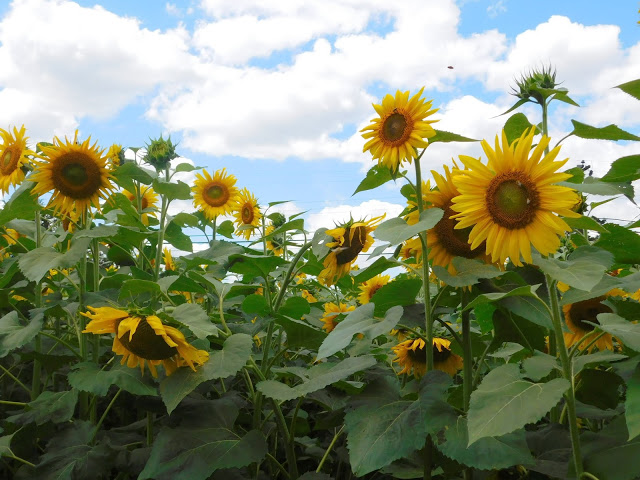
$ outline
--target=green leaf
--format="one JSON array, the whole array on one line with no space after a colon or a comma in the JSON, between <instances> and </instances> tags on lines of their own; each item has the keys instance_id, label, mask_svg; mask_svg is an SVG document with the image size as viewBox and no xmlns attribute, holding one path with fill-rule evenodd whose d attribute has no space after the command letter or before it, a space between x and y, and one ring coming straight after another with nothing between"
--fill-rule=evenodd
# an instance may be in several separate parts
<instances>
[{"instance_id":1,"label":"green leaf","mask_svg":"<svg viewBox=\"0 0 640 480\"><path fill-rule=\"evenodd\" d=\"M173 182L168 182L159 178L153 179L153 189L160 195L162 195L170 201L178 199L179 200L191 200L191 188L185 183L181 181Z\"/></svg>"},{"instance_id":2,"label":"green leaf","mask_svg":"<svg viewBox=\"0 0 640 480\"><path fill-rule=\"evenodd\" d=\"M574 230L581 229L590 230L594 231L607 233L608 231L605 227L596 221L592 218L587 216L582 216L578 218L571 218L567 217L563 220Z\"/></svg>"},{"instance_id":3,"label":"green leaf","mask_svg":"<svg viewBox=\"0 0 640 480\"><path fill-rule=\"evenodd\" d=\"M512 106L506 111L499 115L499 116L507 114L516 109L522 105L526 104L529 101L526 99L520 99Z\"/></svg>"},{"instance_id":4,"label":"green leaf","mask_svg":"<svg viewBox=\"0 0 640 480\"><path fill-rule=\"evenodd\" d=\"M393 245L399 244L415 236L419 233L428 230L436 225L443 215L443 211L438 208L431 208L422 212L419 222L413 225L408 225L404 219L396 217L384 222L377 227L375 231L375 237L380 240L387 242Z\"/></svg>"},{"instance_id":5,"label":"green leaf","mask_svg":"<svg viewBox=\"0 0 640 480\"><path fill-rule=\"evenodd\" d=\"M624 92L634 97L635 98L640 100L640 79L639 79L621 84L615 87L620 89Z\"/></svg>"},{"instance_id":6,"label":"green leaf","mask_svg":"<svg viewBox=\"0 0 640 480\"><path fill-rule=\"evenodd\" d=\"M638 366L630 379L626 383L627 387L625 405L625 415L627 427L629 434L628 440L630 441L640 435L640 366Z\"/></svg>"},{"instance_id":7,"label":"green leaf","mask_svg":"<svg viewBox=\"0 0 640 480\"><path fill-rule=\"evenodd\" d=\"M18 262L20 269L23 273L30 281L38 282L48 273L50 269L57 269L68 268L76 265L85 255L91 239L86 237L75 240L71 247L66 253L62 254L50 247L41 247L30 251L21 256Z\"/></svg>"},{"instance_id":8,"label":"green leaf","mask_svg":"<svg viewBox=\"0 0 640 480\"><path fill-rule=\"evenodd\" d=\"M359 185L352 195L352 196L359 192L373 189L393 179L391 175L389 168L383 165L374 165L367 173L365 178Z\"/></svg>"},{"instance_id":9,"label":"green leaf","mask_svg":"<svg viewBox=\"0 0 640 480\"><path fill-rule=\"evenodd\" d=\"M258 314L262 316L266 315L270 311L266 300L264 296L256 294L251 294L246 297L242 303L242 309L245 313L250 314Z\"/></svg>"},{"instance_id":10,"label":"green leaf","mask_svg":"<svg viewBox=\"0 0 640 480\"><path fill-rule=\"evenodd\" d=\"M291 387L278 381L270 380L261 381L257 383L256 389L261 392L267 397L280 401L285 401L295 399L316 391L346 378L353 374L366 369L376 364L376 359L371 356L362 356L358 357L349 357L337 363L322 363L315 366L308 370L309 379L298 385Z\"/></svg>"},{"instance_id":11,"label":"green leaf","mask_svg":"<svg viewBox=\"0 0 640 480\"><path fill-rule=\"evenodd\" d=\"M304 219L296 219L285 223L266 236L267 239L273 238L274 236L282 234L289 231L304 231Z\"/></svg>"},{"instance_id":12,"label":"green leaf","mask_svg":"<svg viewBox=\"0 0 640 480\"><path fill-rule=\"evenodd\" d=\"M575 184L580 184L584 181L585 173L583 169L579 167L574 167L561 173L564 173L573 175L572 177L567 179L565 182Z\"/></svg>"},{"instance_id":13,"label":"green leaf","mask_svg":"<svg viewBox=\"0 0 640 480\"><path fill-rule=\"evenodd\" d=\"M415 299L422 286L422 279L414 278L406 278L392 281L381 287L375 292L370 301L375 305L374 316L383 316L391 307L411 305L415 303Z\"/></svg>"},{"instance_id":14,"label":"green leaf","mask_svg":"<svg viewBox=\"0 0 640 480\"><path fill-rule=\"evenodd\" d=\"M500 436L514 431L523 427L527 424L536 422L560 401L564 393L570 386L568 380L557 378L545 383L533 383L523 379L518 366L513 364L507 364L494 369L485 376L478 388L472 393L468 415L469 445L484 437Z\"/></svg>"},{"instance_id":15,"label":"green leaf","mask_svg":"<svg viewBox=\"0 0 640 480\"><path fill-rule=\"evenodd\" d=\"M474 308L478 305L495 302L513 296L526 296L537 297L535 292L539 287L541 285L525 285L511 290L508 292L496 292L483 294L479 295L470 302L467 305L463 310L468 310Z\"/></svg>"},{"instance_id":16,"label":"green leaf","mask_svg":"<svg viewBox=\"0 0 640 480\"><path fill-rule=\"evenodd\" d=\"M0 318L0 358L4 357L12 351L23 346L29 342L41 331L43 323L43 316L36 316L25 326L21 324L16 311L12 311Z\"/></svg>"},{"instance_id":17,"label":"green leaf","mask_svg":"<svg viewBox=\"0 0 640 480\"><path fill-rule=\"evenodd\" d=\"M262 433L257 430L251 430L243 438L227 428L208 428L178 428L174 429L166 428L160 431L154 442L150 457L138 479L171 480L204 480L210 477L216 470L228 468L240 468L259 461L263 459L267 452L267 444Z\"/></svg>"},{"instance_id":18,"label":"green leaf","mask_svg":"<svg viewBox=\"0 0 640 480\"><path fill-rule=\"evenodd\" d=\"M628 182L636 180L640 178L640 155L633 155L627 156L618 159L613 162L608 172L601 179L602 181L609 182Z\"/></svg>"},{"instance_id":19,"label":"green leaf","mask_svg":"<svg viewBox=\"0 0 640 480\"><path fill-rule=\"evenodd\" d=\"M131 192L135 192L135 186L134 181L147 185L151 184L157 175L155 172L143 168L133 162L127 162L118 167L114 172L115 181L120 186Z\"/></svg>"},{"instance_id":20,"label":"green leaf","mask_svg":"<svg viewBox=\"0 0 640 480\"><path fill-rule=\"evenodd\" d=\"M625 359L627 358L627 356L605 350L606 351L601 351L591 354L584 354L573 358L573 372L574 376L581 372L585 367L598 365L600 364L613 362Z\"/></svg>"},{"instance_id":21,"label":"green leaf","mask_svg":"<svg viewBox=\"0 0 640 480\"><path fill-rule=\"evenodd\" d=\"M593 177L586 177L583 184L577 184L566 182L558 182L558 185L568 187L580 192L596 195L611 196L623 195L630 199L634 203L634 189L630 182L621 182L617 183L611 182L605 182Z\"/></svg>"},{"instance_id":22,"label":"green leaf","mask_svg":"<svg viewBox=\"0 0 640 480\"><path fill-rule=\"evenodd\" d=\"M438 278L447 284L454 287L463 287L473 285L479 283L479 280L485 278L496 278L504 273L494 266L484 263L480 261L461 257L454 257L452 261L453 265L456 270L455 274L450 274L448 270L438 265L433 265L433 271Z\"/></svg>"},{"instance_id":23,"label":"green leaf","mask_svg":"<svg viewBox=\"0 0 640 480\"><path fill-rule=\"evenodd\" d=\"M436 135L428 139L429 144L439 142L447 143L450 142L476 142L480 140L468 138L461 135L446 131L439 130L435 130Z\"/></svg>"},{"instance_id":24,"label":"green leaf","mask_svg":"<svg viewBox=\"0 0 640 480\"><path fill-rule=\"evenodd\" d=\"M210 335L217 336L218 334L218 329L200 305L189 303L184 303L175 308L171 315L176 321L188 327L197 338L203 339Z\"/></svg>"},{"instance_id":25,"label":"green leaf","mask_svg":"<svg viewBox=\"0 0 640 480\"><path fill-rule=\"evenodd\" d=\"M522 113L517 113L508 118L504 126L504 130L510 145L514 140L519 138L524 132L533 126L529 121L527 117Z\"/></svg>"},{"instance_id":26,"label":"green leaf","mask_svg":"<svg viewBox=\"0 0 640 480\"><path fill-rule=\"evenodd\" d=\"M193 165L189 163L184 162L179 164L175 167L175 172L190 172L198 168Z\"/></svg>"},{"instance_id":27,"label":"green leaf","mask_svg":"<svg viewBox=\"0 0 640 480\"><path fill-rule=\"evenodd\" d=\"M280 257L274 256L250 255L245 254L243 255L231 255L229 258L229 271L247 276L251 278L259 277L268 278L268 274L273 271L278 267L286 263L286 261Z\"/></svg>"},{"instance_id":28,"label":"green leaf","mask_svg":"<svg viewBox=\"0 0 640 480\"><path fill-rule=\"evenodd\" d=\"M559 369L556 357L537 351L535 351L533 356L525 359L523 362L524 376L534 381L538 381L547 376L554 369Z\"/></svg>"},{"instance_id":29,"label":"green leaf","mask_svg":"<svg viewBox=\"0 0 640 480\"><path fill-rule=\"evenodd\" d=\"M155 386L151 384L149 380L142 376L139 370L116 364L109 370L103 370L96 364L92 362L83 362L72 367L72 371L68 375L69 384L75 389L88 392L98 396L106 396L111 385L116 385L126 391L135 395L144 395L155 396L157 393Z\"/></svg>"},{"instance_id":30,"label":"green leaf","mask_svg":"<svg viewBox=\"0 0 640 480\"><path fill-rule=\"evenodd\" d=\"M15 455L11 449L11 443L12 439L15 434L13 434L0 437L0 457L14 457Z\"/></svg>"},{"instance_id":31,"label":"green leaf","mask_svg":"<svg viewBox=\"0 0 640 480\"><path fill-rule=\"evenodd\" d=\"M173 217L172 222L176 223L182 227L197 227L198 223L198 219L195 215L184 212L181 212Z\"/></svg>"},{"instance_id":32,"label":"green leaf","mask_svg":"<svg viewBox=\"0 0 640 480\"><path fill-rule=\"evenodd\" d=\"M617 338L627 347L637 352L640 352L640 324L632 323L612 313L602 313L597 315L599 325L591 323L596 327L603 331L608 333Z\"/></svg>"},{"instance_id":33,"label":"green leaf","mask_svg":"<svg viewBox=\"0 0 640 480\"><path fill-rule=\"evenodd\" d=\"M107 225L103 224L97 226L93 228L81 230L77 231L73 236L74 239L86 237L87 238L107 238L112 237L118 234L119 228L117 225Z\"/></svg>"},{"instance_id":34,"label":"green leaf","mask_svg":"<svg viewBox=\"0 0 640 480\"><path fill-rule=\"evenodd\" d=\"M302 321L281 316L277 316L276 323L283 327L287 335L287 346L292 349L301 348L307 348L316 351L327 336L325 332L317 329Z\"/></svg>"},{"instance_id":35,"label":"green leaf","mask_svg":"<svg viewBox=\"0 0 640 480\"><path fill-rule=\"evenodd\" d=\"M497 303L507 309L514 314L545 328L552 329L553 326L549 311L545 303L538 296L521 296L511 296L500 299Z\"/></svg>"},{"instance_id":36,"label":"green leaf","mask_svg":"<svg viewBox=\"0 0 640 480\"><path fill-rule=\"evenodd\" d=\"M136 299L141 293L152 293L161 294L161 288L158 283L150 280L144 280L134 279L123 282L118 298L122 301L128 301Z\"/></svg>"},{"instance_id":37,"label":"green leaf","mask_svg":"<svg viewBox=\"0 0 640 480\"><path fill-rule=\"evenodd\" d=\"M191 238L182 231L182 228L175 223L171 221L167 226L165 230L165 240L177 249L190 252L194 250L193 249Z\"/></svg>"},{"instance_id":38,"label":"green leaf","mask_svg":"<svg viewBox=\"0 0 640 480\"><path fill-rule=\"evenodd\" d=\"M542 271L558 281L561 281L572 287L587 291L595 287L603 276L605 271L613 264L613 257L605 251L588 246L578 248L575 252L585 252L574 256L570 256L568 260L562 261L552 258L545 259L536 254L533 255L534 263L539 266Z\"/></svg>"},{"instance_id":39,"label":"green leaf","mask_svg":"<svg viewBox=\"0 0 640 480\"><path fill-rule=\"evenodd\" d=\"M640 236L636 233L624 227L614 224L604 224L609 233L602 233L599 239L594 245L613 253L614 257L616 263L621 263L636 264L640 263Z\"/></svg>"},{"instance_id":40,"label":"green leaf","mask_svg":"<svg viewBox=\"0 0 640 480\"><path fill-rule=\"evenodd\" d=\"M490 303L485 304L481 304L474 307L474 313L482 334L490 332L493 328L493 315L496 309L497 308Z\"/></svg>"},{"instance_id":41,"label":"green leaf","mask_svg":"<svg viewBox=\"0 0 640 480\"><path fill-rule=\"evenodd\" d=\"M236 373L244 366L251 356L253 341L250 335L244 334L233 334L226 339L221 350L212 353L208 361L194 372L188 368L180 368L160 383L160 394L169 414L173 411L181 401L199 385L204 382L218 378L226 378Z\"/></svg>"},{"instance_id":42,"label":"green leaf","mask_svg":"<svg viewBox=\"0 0 640 480\"><path fill-rule=\"evenodd\" d=\"M301 297L289 297L284 304L279 308L278 313L284 316L290 317L294 319L301 319L303 315L307 315L310 311L310 307L309 302L305 299Z\"/></svg>"},{"instance_id":43,"label":"green leaf","mask_svg":"<svg viewBox=\"0 0 640 480\"><path fill-rule=\"evenodd\" d=\"M24 425L30 423L34 423L41 425L49 421L56 423L61 423L69 421L72 418L78 398L78 391L74 389L73 390L57 392L45 391L40 394L36 400L28 403L27 410L23 413L9 417L6 421L19 425Z\"/></svg>"},{"instance_id":44,"label":"green leaf","mask_svg":"<svg viewBox=\"0 0 640 480\"><path fill-rule=\"evenodd\" d=\"M216 232L221 235L227 238L233 238L233 233L235 229L234 226L233 222L229 220L226 220L220 224L216 229Z\"/></svg>"},{"instance_id":45,"label":"green leaf","mask_svg":"<svg viewBox=\"0 0 640 480\"><path fill-rule=\"evenodd\" d=\"M626 140L639 141L640 137L627 132L612 124L601 128L590 126L582 123L575 120L571 120L574 126L573 134L581 138L590 139L613 140L613 141Z\"/></svg>"},{"instance_id":46,"label":"green leaf","mask_svg":"<svg viewBox=\"0 0 640 480\"><path fill-rule=\"evenodd\" d=\"M597 436L587 437L593 441L589 442L582 440L583 446L584 469L598 478L609 480L634 480L638 478L638 462L631 460L640 456L640 440L636 437L633 441L627 442L629 435L623 416L618 416L601 430Z\"/></svg>"},{"instance_id":47,"label":"green leaf","mask_svg":"<svg viewBox=\"0 0 640 480\"><path fill-rule=\"evenodd\" d=\"M524 430L520 429L501 436L483 437L469 445L467 420L463 417L459 417L457 422L446 430L446 441L442 444L438 445L438 449L446 456L461 464L474 468L485 470L500 469L516 465L532 466L534 462L527 444Z\"/></svg>"},{"instance_id":48,"label":"green leaf","mask_svg":"<svg viewBox=\"0 0 640 480\"><path fill-rule=\"evenodd\" d=\"M35 184L31 182L24 182L12 195L0 212L0 225L5 225L10 221L14 219L28 219L33 220L36 211L40 210L41 206L38 204L37 197L30 193Z\"/></svg>"},{"instance_id":49,"label":"green leaf","mask_svg":"<svg viewBox=\"0 0 640 480\"><path fill-rule=\"evenodd\" d=\"M382 273L388 269L393 268L398 266L398 263L390 260L384 257L380 257L373 263L353 277L353 281L356 286Z\"/></svg>"}]
</instances>

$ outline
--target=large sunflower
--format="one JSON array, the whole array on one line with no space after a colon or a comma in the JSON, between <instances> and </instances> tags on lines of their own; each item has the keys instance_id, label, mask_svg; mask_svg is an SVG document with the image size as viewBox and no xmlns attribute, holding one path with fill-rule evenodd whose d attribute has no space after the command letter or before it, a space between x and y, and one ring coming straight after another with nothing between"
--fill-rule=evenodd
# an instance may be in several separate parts
<instances>
[{"instance_id":1,"label":"large sunflower","mask_svg":"<svg viewBox=\"0 0 640 480\"><path fill-rule=\"evenodd\" d=\"M411 374L411 370L417 379L426 373L426 342L419 338L406 340L391 348L397 357L393 360L404 368L397 374ZM450 351L450 341L444 338L433 338L434 352L434 369L444 371L453 377L462 367L463 358Z\"/></svg>"},{"instance_id":2,"label":"large sunflower","mask_svg":"<svg viewBox=\"0 0 640 480\"><path fill-rule=\"evenodd\" d=\"M22 182L25 177L25 172L22 167L28 165L30 161L29 156L34 156L37 154L26 147L28 138L24 136L25 132L25 128L23 124L21 129L13 128L13 136L11 132L0 128L0 136L2 139L2 145L0 145L0 192L7 193L10 186L15 186Z\"/></svg>"},{"instance_id":3,"label":"large sunflower","mask_svg":"<svg viewBox=\"0 0 640 480\"><path fill-rule=\"evenodd\" d=\"M331 286L350 271L352 265L356 260L360 253L368 251L374 241L373 237L370 235L375 229L380 220L384 219L384 215L366 221L362 220L358 222L351 220L339 227L326 231L327 236L332 237L332 241L326 244L330 251L324 260L323 264L324 268L318 276L318 281L325 286Z\"/></svg>"},{"instance_id":4,"label":"large sunflower","mask_svg":"<svg viewBox=\"0 0 640 480\"><path fill-rule=\"evenodd\" d=\"M235 223L238 228L235 233L240 236L244 236L247 241L260 224L260 220L262 216L259 208L257 198L247 189L245 188L240 191L237 208L234 213L235 219Z\"/></svg>"},{"instance_id":5,"label":"large sunflower","mask_svg":"<svg viewBox=\"0 0 640 480\"><path fill-rule=\"evenodd\" d=\"M361 292L358 297L358 301L362 304L366 304L370 302L374 294L383 286L390 282L390 275L384 275L380 274L362 283L359 287Z\"/></svg>"},{"instance_id":6,"label":"large sunflower","mask_svg":"<svg viewBox=\"0 0 640 480\"><path fill-rule=\"evenodd\" d=\"M409 91L403 92L397 91L395 97L388 93L383 99L381 105L373 104L373 106L380 117L372 119L371 124L360 131L367 132L361 135L366 139L370 139L364 145L363 152L369 149L374 159L378 159L378 164L382 164L394 171L406 160L411 163L412 159L417 157L417 148L427 148L428 142L424 140L433 137L436 133L430 124L438 120L425 120L425 118L435 113L439 109L431 109L433 101L427 101L421 97L424 87L416 94L409 99Z\"/></svg>"},{"instance_id":7,"label":"large sunflower","mask_svg":"<svg viewBox=\"0 0 640 480\"><path fill-rule=\"evenodd\" d=\"M149 186L147 187L142 187L141 194L141 220L144 225L149 225L149 215L155 216L155 211L145 212L148 209L155 210L157 205L158 197L154 190ZM127 199L131 201L137 209L137 198L136 194L127 190L123 190L122 193Z\"/></svg>"},{"instance_id":8,"label":"large sunflower","mask_svg":"<svg viewBox=\"0 0 640 480\"><path fill-rule=\"evenodd\" d=\"M474 250L486 242L486 254L491 256L492 262L504 263L508 256L515 265L522 266L521 255L527 263L532 263L531 244L542 255L548 255L556 251L560 244L559 236L572 229L556 214L575 218L581 216L572 211L578 196L574 190L553 184L570 178L570 173L556 173L568 160L554 161L559 152L559 146L544 155L550 139L544 135L531 152L535 129L531 128L510 145L503 130L502 135L502 147L496 135L495 150L483 139L482 147L488 158L487 166L472 157L460 156L461 160L468 169L454 173L453 181L461 195L453 197L451 209L459 213L453 217L458 220L457 229L473 227L469 233L470 248Z\"/></svg>"},{"instance_id":9,"label":"large sunflower","mask_svg":"<svg viewBox=\"0 0 640 480\"><path fill-rule=\"evenodd\" d=\"M82 143L78 142L78 131L76 130L74 138L71 142L65 137L64 144L58 137L54 137L54 144L42 147L44 161L37 162L35 172L29 179L36 184L31 193L41 195L54 190L47 206L65 214L75 208L79 213L92 206L99 208L99 198L106 198L109 190L113 189L111 182L112 177L106 166L106 159L103 155L103 150L97 146L97 142L90 146L90 136Z\"/></svg>"},{"instance_id":10,"label":"large sunflower","mask_svg":"<svg viewBox=\"0 0 640 480\"><path fill-rule=\"evenodd\" d=\"M205 170L200 174L196 174L196 180L192 189L194 193L194 205L200 208L208 219L213 220L216 216L225 215L233 211L236 207L239 197L238 190L235 186L237 180L235 176L226 173L226 168L215 171L213 177Z\"/></svg>"},{"instance_id":11,"label":"large sunflower","mask_svg":"<svg viewBox=\"0 0 640 480\"><path fill-rule=\"evenodd\" d=\"M156 366L162 364L168 376L179 367L188 365L195 372L195 365L201 365L208 360L208 352L197 349L188 343L182 333L174 327L164 325L157 316L136 316L125 311L109 307L100 307L96 308L88 306L92 313L81 313L91 319L83 333L103 334L108 333L115 333L112 349L116 354L123 355L121 363L131 368L140 367L143 374L146 362L153 376L157 377Z\"/></svg>"},{"instance_id":12,"label":"large sunflower","mask_svg":"<svg viewBox=\"0 0 640 480\"><path fill-rule=\"evenodd\" d=\"M336 320L337 316L340 314L349 312L355 310L355 306L349 306L343 303L336 304L331 302L327 302L324 306L324 315L321 319L324 324L322 329L329 333L334 330L338 322Z\"/></svg>"}]
</instances>

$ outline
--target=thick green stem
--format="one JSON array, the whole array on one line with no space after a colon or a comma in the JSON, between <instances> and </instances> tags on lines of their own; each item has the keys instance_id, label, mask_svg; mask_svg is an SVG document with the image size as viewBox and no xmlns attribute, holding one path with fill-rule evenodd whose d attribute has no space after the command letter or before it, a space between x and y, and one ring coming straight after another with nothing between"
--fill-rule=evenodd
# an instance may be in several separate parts
<instances>
[{"instance_id":1,"label":"thick green stem","mask_svg":"<svg viewBox=\"0 0 640 480\"><path fill-rule=\"evenodd\" d=\"M165 224L167 213L169 203L165 195L163 195L161 205L161 212L160 221L158 229L158 236L156 250L156 254L154 270L154 277L157 282L158 277L159 278L161 261L162 259L163 249L165 230ZM169 181L169 166L167 166L165 170L165 176L167 181Z\"/></svg>"},{"instance_id":2,"label":"thick green stem","mask_svg":"<svg viewBox=\"0 0 640 480\"><path fill-rule=\"evenodd\" d=\"M7 369L2 365L0 363L0 369L1 369L6 373L3 373L7 375L26 391L26 392L30 394L32 390L28 387Z\"/></svg>"},{"instance_id":3,"label":"thick green stem","mask_svg":"<svg viewBox=\"0 0 640 480\"><path fill-rule=\"evenodd\" d=\"M216 240L217 228L217 216L214 216L213 222L212 237L212 241L214 241Z\"/></svg>"},{"instance_id":4,"label":"thick green stem","mask_svg":"<svg viewBox=\"0 0 640 480\"><path fill-rule=\"evenodd\" d=\"M39 396L41 385L41 363L38 356L41 352L41 337L38 333L35 338L34 352L35 354L33 366L31 396L31 400L35 400ZM36 248L41 247L41 221L40 212L39 210L35 213L36 243ZM42 306L42 286L41 282L37 282L36 287L36 307L39 308Z\"/></svg>"}]
</instances>

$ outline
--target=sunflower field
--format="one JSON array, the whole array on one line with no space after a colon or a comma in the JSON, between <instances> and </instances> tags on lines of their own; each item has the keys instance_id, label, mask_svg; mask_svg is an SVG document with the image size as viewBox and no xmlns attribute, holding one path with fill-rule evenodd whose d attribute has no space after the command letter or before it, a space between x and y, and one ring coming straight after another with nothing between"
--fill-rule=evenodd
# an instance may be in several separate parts
<instances>
[{"instance_id":1,"label":"sunflower field","mask_svg":"<svg viewBox=\"0 0 640 480\"><path fill-rule=\"evenodd\" d=\"M553 101L577 105L549 66L522 75L513 91L517 101L505 114L504 129L482 143L482 157L458 156L427 176L420 169L432 143L479 141L434 128L438 111L422 91L388 94L373 107L371 123L362 132L364 150L372 155L372 166L355 193L393 182L406 199L406 209L397 217L348 218L331 228L308 232L301 214L287 217L273 209L280 202L262 203L223 168L213 172L182 162L172 140L159 137L142 148L103 147L89 138L54 138L52 142L30 142L24 126L0 131L0 187L7 200L0 214L0 479L202 480L207 479L550 479L630 480L640 478L640 225L607 223L595 216L597 207L621 195L634 200L634 182L640 179L640 154L615 159L605 176L594 179L587 164L566 170L561 146L573 138L637 142L640 137L614 125L598 128L572 119L573 131L563 139L549 139L547 125ZM640 100L640 79L618 85L631 102ZM193 211L168 214L172 201L192 201ZM207 249L193 249L194 231L207 236ZM539 116L531 119L517 109L530 102ZM179 179L181 172L195 172L192 186ZM367 252L366 267L355 264Z\"/></svg>"}]
</instances>

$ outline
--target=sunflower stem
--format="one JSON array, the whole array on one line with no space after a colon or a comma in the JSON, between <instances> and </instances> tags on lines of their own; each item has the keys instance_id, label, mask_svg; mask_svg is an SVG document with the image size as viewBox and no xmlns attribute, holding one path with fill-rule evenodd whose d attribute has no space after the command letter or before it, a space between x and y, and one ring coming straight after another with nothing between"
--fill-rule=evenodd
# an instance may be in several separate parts
<instances>
[{"instance_id":1,"label":"sunflower stem","mask_svg":"<svg viewBox=\"0 0 640 480\"><path fill-rule=\"evenodd\" d=\"M36 354L34 358L32 379L31 400L35 400L39 396L41 385L41 363L38 357L41 351L41 337L39 332L35 338L34 353ZM41 220L40 211L35 211L36 244L36 248L41 247ZM42 306L42 284L40 280L36 285L36 307L39 308Z\"/></svg>"},{"instance_id":2,"label":"sunflower stem","mask_svg":"<svg viewBox=\"0 0 640 480\"><path fill-rule=\"evenodd\" d=\"M15 376L6 368L1 364L0 365L0 369L1 369L6 373L3 373L7 375L26 391L27 393L31 393L31 389L30 389L21 381Z\"/></svg>"},{"instance_id":3,"label":"sunflower stem","mask_svg":"<svg viewBox=\"0 0 640 480\"><path fill-rule=\"evenodd\" d=\"M108 413L114 404L120 394L122 390L120 387L108 405L100 419L96 425L93 434L89 443L93 444L101 426L105 419Z\"/></svg>"},{"instance_id":4,"label":"sunflower stem","mask_svg":"<svg viewBox=\"0 0 640 480\"><path fill-rule=\"evenodd\" d=\"M334 435L332 440L326 450L316 470L316 473L320 473L322 468L334 446L336 442L342 433L344 429L344 425L342 425L338 432Z\"/></svg>"},{"instance_id":5,"label":"sunflower stem","mask_svg":"<svg viewBox=\"0 0 640 480\"><path fill-rule=\"evenodd\" d=\"M154 270L154 278L156 282L159 277L160 270L160 266L162 258L164 240L165 228L165 224L167 213L168 207L168 203L166 196L162 194L161 210L161 214L160 221L158 229L158 238L157 242L155 263ZM169 164L165 169L165 177L168 182L170 178Z\"/></svg>"},{"instance_id":6,"label":"sunflower stem","mask_svg":"<svg viewBox=\"0 0 640 480\"><path fill-rule=\"evenodd\" d=\"M147 411L146 416L146 442L147 446L151 446L153 442L153 432L154 414L151 412Z\"/></svg>"},{"instance_id":7,"label":"sunflower stem","mask_svg":"<svg viewBox=\"0 0 640 480\"><path fill-rule=\"evenodd\" d=\"M217 216L218 215L214 216L212 224L212 242L216 240L217 226Z\"/></svg>"},{"instance_id":8,"label":"sunflower stem","mask_svg":"<svg viewBox=\"0 0 640 480\"><path fill-rule=\"evenodd\" d=\"M468 303L468 298L469 292L463 289L462 294L462 329L463 351L463 407L465 412L468 412L472 387L473 375L473 361L471 340L470 319L470 310L465 310Z\"/></svg>"},{"instance_id":9,"label":"sunflower stem","mask_svg":"<svg viewBox=\"0 0 640 480\"><path fill-rule=\"evenodd\" d=\"M548 274L544 274L551 302L551 311L557 349L559 354L563 370L563 375L570 385L569 391L564 395L566 403L571 440L574 465L576 475L579 479L583 472L582 459L580 445L579 432L577 423L575 397L575 387L571 361L568 355L567 349L564 340L561 321L561 315L557 292L556 283Z\"/></svg>"}]
</instances>

